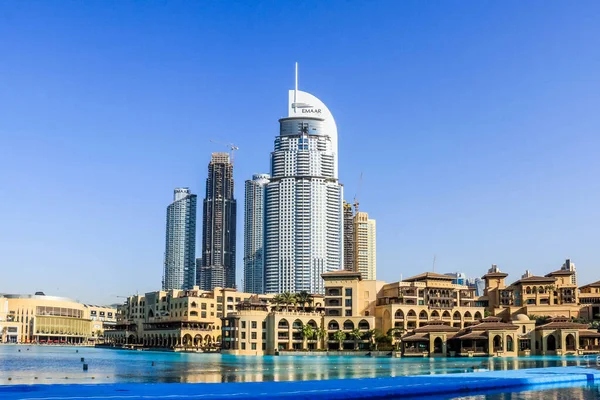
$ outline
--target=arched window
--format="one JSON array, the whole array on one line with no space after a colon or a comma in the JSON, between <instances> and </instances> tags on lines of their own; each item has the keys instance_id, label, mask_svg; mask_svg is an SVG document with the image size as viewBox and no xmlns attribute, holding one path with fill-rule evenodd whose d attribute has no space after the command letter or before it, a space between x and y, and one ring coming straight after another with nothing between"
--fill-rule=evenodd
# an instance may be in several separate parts
<instances>
[{"instance_id":1,"label":"arched window","mask_svg":"<svg viewBox=\"0 0 600 400\"><path fill-rule=\"evenodd\" d=\"M394 318L399 320L403 320L404 318L404 312L401 310L397 310L395 313Z\"/></svg>"},{"instance_id":2,"label":"arched window","mask_svg":"<svg viewBox=\"0 0 600 400\"><path fill-rule=\"evenodd\" d=\"M358 328L361 330L369 330L370 328L370 324L365 320L361 320L358 325Z\"/></svg>"},{"instance_id":3,"label":"arched window","mask_svg":"<svg viewBox=\"0 0 600 400\"><path fill-rule=\"evenodd\" d=\"M547 341L547 350L550 351L555 351L556 349L556 338L552 334L548 336Z\"/></svg>"},{"instance_id":4,"label":"arched window","mask_svg":"<svg viewBox=\"0 0 600 400\"><path fill-rule=\"evenodd\" d=\"M449 318L447 319L451 318L451 316L449 312L448 311L444 311L442 315L442 318Z\"/></svg>"},{"instance_id":5,"label":"arched window","mask_svg":"<svg viewBox=\"0 0 600 400\"><path fill-rule=\"evenodd\" d=\"M568 334L566 337L566 350L569 351L575 351L576 349L576 345L575 336L574 338L573 334Z\"/></svg>"},{"instance_id":6,"label":"arched window","mask_svg":"<svg viewBox=\"0 0 600 400\"><path fill-rule=\"evenodd\" d=\"M471 319L472 317L471 313L468 311L466 311L464 315L464 318L467 319Z\"/></svg>"},{"instance_id":7,"label":"arched window","mask_svg":"<svg viewBox=\"0 0 600 400\"><path fill-rule=\"evenodd\" d=\"M426 311L424 310L422 310L419 315L419 319L428 319L428 316Z\"/></svg>"},{"instance_id":8,"label":"arched window","mask_svg":"<svg viewBox=\"0 0 600 400\"><path fill-rule=\"evenodd\" d=\"M507 336L507 350L508 352L512 352L514 347L513 342L512 336L508 335L510 336Z\"/></svg>"},{"instance_id":9,"label":"arched window","mask_svg":"<svg viewBox=\"0 0 600 400\"><path fill-rule=\"evenodd\" d=\"M407 315L410 319L411 317L416 318L416 313L415 311L411 309L407 314Z\"/></svg>"},{"instance_id":10,"label":"arched window","mask_svg":"<svg viewBox=\"0 0 600 400\"><path fill-rule=\"evenodd\" d=\"M301 321L297 319L297 320L294 321L292 327L294 329L302 329L303 325Z\"/></svg>"},{"instance_id":11,"label":"arched window","mask_svg":"<svg viewBox=\"0 0 600 400\"><path fill-rule=\"evenodd\" d=\"M459 312L457 310L453 315L453 319L456 320L460 320L461 318L461 316Z\"/></svg>"},{"instance_id":12,"label":"arched window","mask_svg":"<svg viewBox=\"0 0 600 400\"><path fill-rule=\"evenodd\" d=\"M313 320L311 320L306 324L309 325L313 328L317 328L318 327L315 321Z\"/></svg>"},{"instance_id":13,"label":"arched window","mask_svg":"<svg viewBox=\"0 0 600 400\"><path fill-rule=\"evenodd\" d=\"M287 320L283 319L279 321L278 325L278 329L287 329L289 328L289 324Z\"/></svg>"},{"instance_id":14,"label":"arched window","mask_svg":"<svg viewBox=\"0 0 600 400\"><path fill-rule=\"evenodd\" d=\"M348 320L346 320L343 325L343 329L346 330L350 330L354 329L354 323L352 321Z\"/></svg>"},{"instance_id":15,"label":"arched window","mask_svg":"<svg viewBox=\"0 0 600 400\"><path fill-rule=\"evenodd\" d=\"M500 335L496 335L493 339L494 352L495 351L502 351L502 339Z\"/></svg>"},{"instance_id":16,"label":"arched window","mask_svg":"<svg viewBox=\"0 0 600 400\"><path fill-rule=\"evenodd\" d=\"M339 330L339 325L337 321L333 320L329 322L328 327L327 329L330 330L335 330L335 331Z\"/></svg>"},{"instance_id":17,"label":"arched window","mask_svg":"<svg viewBox=\"0 0 600 400\"><path fill-rule=\"evenodd\" d=\"M440 315L439 315L438 311L434 310L431 315L432 319L433 318L439 319Z\"/></svg>"},{"instance_id":18,"label":"arched window","mask_svg":"<svg viewBox=\"0 0 600 400\"><path fill-rule=\"evenodd\" d=\"M190 314L190 316L198 316L198 312L196 311L191 311Z\"/></svg>"}]
</instances>

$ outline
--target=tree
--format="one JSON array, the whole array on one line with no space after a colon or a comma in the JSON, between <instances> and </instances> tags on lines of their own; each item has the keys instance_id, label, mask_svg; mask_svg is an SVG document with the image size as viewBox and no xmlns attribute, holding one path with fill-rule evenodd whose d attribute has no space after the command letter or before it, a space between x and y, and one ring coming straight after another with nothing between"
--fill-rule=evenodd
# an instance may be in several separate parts
<instances>
[{"instance_id":1,"label":"tree","mask_svg":"<svg viewBox=\"0 0 600 400\"><path fill-rule=\"evenodd\" d=\"M297 303L296 295L289 292L284 292L281 296L282 301L286 306L286 311L289 311L289 306L292 305L296 305Z\"/></svg>"},{"instance_id":2,"label":"tree","mask_svg":"<svg viewBox=\"0 0 600 400\"><path fill-rule=\"evenodd\" d=\"M349 336L355 341L355 350L358 350L358 343L363 337L363 333L358 328L354 328L349 332Z\"/></svg>"},{"instance_id":3,"label":"tree","mask_svg":"<svg viewBox=\"0 0 600 400\"><path fill-rule=\"evenodd\" d=\"M284 299L283 299L282 295L278 294L272 298L272 303L275 304L275 308L278 310L280 309L280 305L284 303Z\"/></svg>"},{"instance_id":4,"label":"tree","mask_svg":"<svg viewBox=\"0 0 600 400\"><path fill-rule=\"evenodd\" d=\"M402 341L402 336L405 332L405 331L404 327L395 327L388 330L387 334L391 339L392 343L394 346L397 351L399 349L398 348Z\"/></svg>"},{"instance_id":5,"label":"tree","mask_svg":"<svg viewBox=\"0 0 600 400\"><path fill-rule=\"evenodd\" d=\"M310 294L306 291L302 291L294 296L296 296L297 303L298 302L301 306L303 311L305 311L307 303L309 307L312 305L313 299L312 295Z\"/></svg>"},{"instance_id":6,"label":"tree","mask_svg":"<svg viewBox=\"0 0 600 400\"><path fill-rule=\"evenodd\" d=\"M488 312L487 308L485 311L484 309L484 318L486 318L490 316L491 314L489 310Z\"/></svg>"},{"instance_id":7,"label":"tree","mask_svg":"<svg viewBox=\"0 0 600 400\"><path fill-rule=\"evenodd\" d=\"M316 332L315 331L311 325L307 324L304 324L300 330L301 331L305 344L305 348L309 347L307 345L306 347L306 342L314 337Z\"/></svg>"},{"instance_id":8,"label":"tree","mask_svg":"<svg viewBox=\"0 0 600 400\"><path fill-rule=\"evenodd\" d=\"M346 334L343 331L339 330L334 333L334 339L338 341L339 346L339 350L342 350L343 348L343 342L346 338Z\"/></svg>"},{"instance_id":9,"label":"tree","mask_svg":"<svg viewBox=\"0 0 600 400\"><path fill-rule=\"evenodd\" d=\"M323 328L316 328L315 331L315 335L318 339L322 341L323 345L323 349L325 347L324 338L328 337L327 336L327 330Z\"/></svg>"}]
</instances>

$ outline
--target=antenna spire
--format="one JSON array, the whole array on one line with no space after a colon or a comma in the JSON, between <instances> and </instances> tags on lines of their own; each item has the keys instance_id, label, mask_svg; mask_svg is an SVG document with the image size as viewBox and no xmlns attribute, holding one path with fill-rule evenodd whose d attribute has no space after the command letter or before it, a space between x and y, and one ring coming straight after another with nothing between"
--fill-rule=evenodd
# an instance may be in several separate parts
<instances>
[{"instance_id":1,"label":"antenna spire","mask_svg":"<svg viewBox=\"0 0 600 400\"><path fill-rule=\"evenodd\" d=\"M296 62L295 65L295 84L294 99L294 103L298 102L297 101L298 82L298 62Z\"/></svg>"}]
</instances>

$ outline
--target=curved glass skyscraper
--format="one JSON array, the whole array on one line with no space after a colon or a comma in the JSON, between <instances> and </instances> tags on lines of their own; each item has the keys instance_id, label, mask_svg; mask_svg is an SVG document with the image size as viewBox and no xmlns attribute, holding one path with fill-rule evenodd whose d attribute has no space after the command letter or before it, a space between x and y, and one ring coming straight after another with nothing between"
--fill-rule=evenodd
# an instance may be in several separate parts
<instances>
[{"instance_id":1,"label":"curved glass skyscraper","mask_svg":"<svg viewBox=\"0 0 600 400\"><path fill-rule=\"evenodd\" d=\"M324 103L311 94L297 90L290 90L289 95L288 117L280 119L280 135L275 139L274 150L271 154L271 178L266 187L265 218L265 272L264 281L266 293L298 292L303 290L313 293L324 293L322 273L340 269L342 264L342 187L338 181L337 142L337 128L334 118Z\"/></svg>"},{"instance_id":2,"label":"curved glass skyscraper","mask_svg":"<svg viewBox=\"0 0 600 400\"><path fill-rule=\"evenodd\" d=\"M192 289L195 283L195 253L196 231L196 218L197 196L191 193L188 188L176 188L174 191L174 201L167 207L166 230L166 242L163 279L162 286L163 290L178 289Z\"/></svg>"}]
</instances>

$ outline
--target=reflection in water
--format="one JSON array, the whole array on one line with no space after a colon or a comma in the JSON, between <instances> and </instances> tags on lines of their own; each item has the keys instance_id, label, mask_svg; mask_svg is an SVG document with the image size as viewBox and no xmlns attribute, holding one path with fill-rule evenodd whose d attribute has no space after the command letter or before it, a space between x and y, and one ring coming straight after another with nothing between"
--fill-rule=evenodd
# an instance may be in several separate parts
<instances>
[{"instance_id":1,"label":"reflection in water","mask_svg":"<svg viewBox=\"0 0 600 400\"><path fill-rule=\"evenodd\" d=\"M61 347L30 346L28 351L20 351L26 346L0 345L0 384L65 383L108 383L123 382L200 383L312 380L385 377L424 374L441 374L467 372L477 369L500 370L542 367L588 365L588 360L576 357L483 358L464 358L432 359L426 358L383 358L361 357L290 356L270 357L236 356L213 354L197 354L81 348ZM90 371L83 372L80 357L84 357Z\"/></svg>"}]
</instances>

